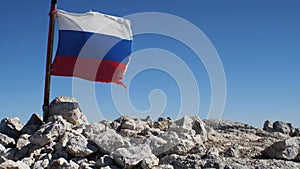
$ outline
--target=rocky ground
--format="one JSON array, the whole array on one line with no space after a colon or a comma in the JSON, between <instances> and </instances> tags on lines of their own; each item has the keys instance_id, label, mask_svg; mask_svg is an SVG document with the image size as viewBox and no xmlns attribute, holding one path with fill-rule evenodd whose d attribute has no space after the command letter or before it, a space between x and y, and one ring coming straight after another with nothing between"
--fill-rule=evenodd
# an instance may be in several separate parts
<instances>
[{"instance_id":1,"label":"rocky ground","mask_svg":"<svg viewBox=\"0 0 300 169\"><path fill-rule=\"evenodd\" d=\"M149 117L144 119L123 116L113 121L102 121L98 123L89 123L80 109L76 100L64 97L58 97L50 104L50 117L45 124L38 115L34 114L25 125L21 124L18 118L4 118L0 124L0 169L25 169L29 168L38 169L43 168L56 169L60 168L85 169L95 168L110 169L127 168L158 169L209 168L230 169L276 169L289 168L293 169L300 168L300 157L299 148L300 144L299 129L292 126L292 124L278 121L274 122L266 121L262 129L241 123L221 120L202 120L197 117L187 117L174 121L169 118L160 118L155 122Z\"/></svg>"}]
</instances>

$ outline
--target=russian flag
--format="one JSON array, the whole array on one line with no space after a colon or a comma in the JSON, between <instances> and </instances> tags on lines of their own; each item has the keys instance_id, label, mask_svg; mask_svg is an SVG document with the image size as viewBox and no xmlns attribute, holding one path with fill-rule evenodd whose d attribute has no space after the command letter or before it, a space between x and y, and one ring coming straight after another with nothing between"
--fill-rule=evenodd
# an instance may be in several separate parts
<instances>
[{"instance_id":1,"label":"russian flag","mask_svg":"<svg viewBox=\"0 0 300 169\"><path fill-rule=\"evenodd\" d=\"M129 59L131 51L132 39L132 32L129 20L124 18L102 14L97 12L89 12L82 14L69 13L58 9L57 15L59 30L59 37L58 46L55 58L52 65L51 75L77 77L88 80L98 82L105 82L107 83L112 82L126 87L121 80L123 79Z\"/></svg>"}]
</instances>

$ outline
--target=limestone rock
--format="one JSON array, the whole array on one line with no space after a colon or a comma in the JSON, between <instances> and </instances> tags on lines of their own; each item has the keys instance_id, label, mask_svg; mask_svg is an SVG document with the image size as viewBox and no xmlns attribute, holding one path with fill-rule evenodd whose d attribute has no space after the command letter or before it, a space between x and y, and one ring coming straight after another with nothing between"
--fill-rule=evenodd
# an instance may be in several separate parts
<instances>
[{"instance_id":1,"label":"limestone rock","mask_svg":"<svg viewBox=\"0 0 300 169\"><path fill-rule=\"evenodd\" d=\"M66 144L66 152L67 152L71 155L75 157L85 157L97 151L97 149L95 146L94 148L89 146L88 141L83 135L75 135L73 134L68 137L68 142Z\"/></svg>"},{"instance_id":2,"label":"limestone rock","mask_svg":"<svg viewBox=\"0 0 300 169\"><path fill-rule=\"evenodd\" d=\"M267 120L264 122L263 129L264 130L269 132L273 132L274 131L273 126L273 122L269 120Z\"/></svg>"},{"instance_id":3,"label":"limestone rock","mask_svg":"<svg viewBox=\"0 0 300 169\"><path fill-rule=\"evenodd\" d=\"M150 147L146 145L137 145L137 146L126 148L119 148L112 152L112 155L114 160L116 164L123 168L130 168L136 165L144 159L147 158L151 158L152 153Z\"/></svg>"},{"instance_id":4,"label":"limestone rock","mask_svg":"<svg viewBox=\"0 0 300 169\"><path fill-rule=\"evenodd\" d=\"M99 148L99 152L100 151L103 153L108 153L113 151L116 149L124 146L128 144L127 143L123 137L115 132L116 131L111 129L104 132L100 135L91 135L89 139L91 141L96 144Z\"/></svg>"},{"instance_id":5,"label":"limestone rock","mask_svg":"<svg viewBox=\"0 0 300 169\"><path fill-rule=\"evenodd\" d=\"M11 146L15 144L15 140L12 138L11 138L8 136L4 134L0 133L0 144L2 144L4 146Z\"/></svg>"},{"instance_id":6,"label":"limestone rock","mask_svg":"<svg viewBox=\"0 0 300 169\"><path fill-rule=\"evenodd\" d=\"M269 120L266 120L264 124L263 130L270 132L279 132L285 134L290 134L292 135L295 129L294 128L291 123L287 123L282 121L277 121L273 122Z\"/></svg>"},{"instance_id":7,"label":"limestone rock","mask_svg":"<svg viewBox=\"0 0 300 169\"><path fill-rule=\"evenodd\" d=\"M197 116L191 117L186 116L176 121L175 122L176 125L174 125L170 128L182 128L187 130L188 131L193 130L197 133L195 134L199 134L203 142L207 141L208 137L207 138L207 133L204 122L198 117Z\"/></svg>"},{"instance_id":8,"label":"limestone rock","mask_svg":"<svg viewBox=\"0 0 300 169\"><path fill-rule=\"evenodd\" d=\"M0 146L0 156L4 156L3 155L6 151L6 149L1 143Z\"/></svg>"},{"instance_id":9,"label":"limestone rock","mask_svg":"<svg viewBox=\"0 0 300 169\"><path fill-rule=\"evenodd\" d=\"M0 166L13 167L17 168L21 165L25 168L41 169L46 168L79 168L90 169L94 168L111 169L130 168L157 169L208 168L233 169L235 168L250 169L258 168L263 169L279 169L284 168L289 169L300 168L300 146L299 129L294 129L291 123L265 121L264 130L246 124L224 120L202 120L198 117L184 117L175 121L170 118L160 118L156 121L152 121L150 117L143 119L133 117L123 116L111 122L106 120L96 123L77 123L81 118L73 118L73 122L59 112L49 117L47 122L43 123L38 115L33 115L24 127L15 119L3 119L1 123L0 142ZM53 105L62 102L58 107L66 108L63 112L81 113L76 101L59 99ZM12 135L8 135L6 131L12 131Z\"/></svg>"},{"instance_id":10,"label":"limestone rock","mask_svg":"<svg viewBox=\"0 0 300 169\"><path fill-rule=\"evenodd\" d=\"M31 168L34 169L42 169L47 168L49 164L49 160L47 159L43 159L45 160L40 160L35 162Z\"/></svg>"},{"instance_id":11,"label":"limestone rock","mask_svg":"<svg viewBox=\"0 0 300 169\"><path fill-rule=\"evenodd\" d=\"M22 162L28 166L31 167L34 163L35 162L33 158L27 157L24 158L20 161Z\"/></svg>"},{"instance_id":12,"label":"limestone rock","mask_svg":"<svg viewBox=\"0 0 300 169\"><path fill-rule=\"evenodd\" d=\"M28 121L24 126L21 131L22 134L27 134L31 135L32 134L39 129L40 126L44 124L44 123L41 117L38 115L34 113Z\"/></svg>"},{"instance_id":13,"label":"limestone rock","mask_svg":"<svg viewBox=\"0 0 300 169\"><path fill-rule=\"evenodd\" d=\"M273 123L273 130L279 132L280 132L284 134L289 134L293 131L293 127L292 127L291 123L286 123L281 121L277 121Z\"/></svg>"},{"instance_id":14,"label":"limestone rock","mask_svg":"<svg viewBox=\"0 0 300 169\"><path fill-rule=\"evenodd\" d=\"M27 134L24 134L20 136L17 142L16 147L17 149L21 150L21 149L29 144L30 144L29 137L31 136Z\"/></svg>"},{"instance_id":15,"label":"limestone rock","mask_svg":"<svg viewBox=\"0 0 300 169\"><path fill-rule=\"evenodd\" d=\"M53 100L50 105L49 110L49 116L58 115L60 115L69 122L75 125L85 124L89 122L88 121L86 117L82 112L77 101L73 98L64 97L62 96L63 97L58 97Z\"/></svg>"},{"instance_id":16,"label":"limestone rock","mask_svg":"<svg viewBox=\"0 0 300 169\"><path fill-rule=\"evenodd\" d=\"M23 126L20 121L19 118L5 118L1 121L0 126L0 133L4 134L14 139L17 139L19 137L20 133L20 131L23 127Z\"/></svg>"},{"instance_id":17,"label":"limestone rock","mask_svg":"<svg viewBox=\"0 0 300 169\"><path fill-rule=\"evenodd\" d=\"M0 169L29 169L31 168L22 162L20 161L15 162L11 160L8 160L0 164Z\"/></svg>"},{"instance_id":18,"label":"limestone rock","mask_svg":"<svg viewBox=\"0 0 300 169\"><path fill-rule=\"evenodd\" d=\"M259 129L250 125L238 122L234 122L227 120L208 119L205 120L203 120L205 124L206 125L217 131L240 131L244 133L251 134L249 133L255 134L262 129Z\"/></svg>"},{"instance_id":19,"label":"limestone rock","mask_svg":"<svg viewBox=\"0 0 300 169\"><path fill-rule=\"evenodd\" d=\"M174 122L170 119L172 118L162 118L160 117L157 122L154 122L153 125L154 128L157 128L163 131L166 131L170 126L174 125Z\"/></svg>"},{"instance_id":20,"label":"limestone rock","mask_svg":"<svg viewBox=\"0 0 300 169\"><path fill-rule=\"evenodd\" d=\"M36 145L43 146L55 141L59 138L58 137L63 135L65 131L69 131L72 130L72 125L65 120L60 116L52 116L52 117L48 119L51 120L47 123L41 126L29 139L31 143Z\"/></svg>"},{"instance_id":21,"label":"limestone rock","mask_svg":"<svg viewBox=\"0 0 300 169\"><path fill-rule=\"evenodd\" d=\"M158 158L153 154L152 154L149 156L144 158L141 163L141 168L146 169L152 169L153 167L158 165L159 163L159 158Z\"/></svg>"},{"instance_id":22,"label":"limestone rock","mask_svg":"<svg viewBox=\"0 0 300 169\"><path fill-rule=\"evenodd\" d=\"M86 137L88 137L94 135L99 135L101 134L107 130L107 126L103 125L105 124L97 123L90 123L92 124L88 124L84 126L84 128L83 132Z\"/></svg>"},{"instance_id":23,"label":"limestone rock","mask_svg":"<svg viewBox=\"0 0 300 169\"><path fill-rule=\"evenodd\" d=\"M282 141L276 142L272 145L264 150L262 153L262 155L268 158L283 159L288 160L292 160L296 158L299 153L300 137L295 137Z\"/></svg>"},{"instance_id":24,"label":"limestone rock","mask_svg":"<svg viewBox=\"0 0 300 169\"><path fill-rule=\"evenodd\" d=\"M67 168L70 169L79 169L79 165L72 161L70 161L70 164L66 159L62 158L58 158L60 159L53 160L49 165L47 168L50 169L63 169Z\"/></svg>"},{"instance_id":25,"label":"limestone rock","mask_svg":"<svg viewBox=\"0 0 300 169\"><path fill-rule=\"evenodd\" d=\"M167 164L163 164L161 165L153 166L152 169L173 169L175 168L171 165Z\"/></svg>"}]
</instances>

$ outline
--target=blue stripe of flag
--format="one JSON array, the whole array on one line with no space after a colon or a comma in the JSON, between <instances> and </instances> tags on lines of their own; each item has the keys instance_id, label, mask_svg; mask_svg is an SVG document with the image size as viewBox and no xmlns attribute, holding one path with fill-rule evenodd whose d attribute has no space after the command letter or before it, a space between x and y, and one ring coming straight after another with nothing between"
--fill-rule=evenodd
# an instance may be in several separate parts
<instances>
[{"instance_id":1,"label":"blue stripe of flag","mask_svg":"<svg viewBox=\"0 0 300 169\"><path fill-rule=\"evenodd\" d=\"M59 41L56 56L77 57L92 58L99 59L108 60L125 63L125 65L128 61L128 57L131 53L131 49L132 41L130 40L121 39L117 37L101 34L86 32L70 30L59 30ZM86 42L92 45L93 50L89 50L89 54L79 55ZM102 54L98 51L109 51L106 53ZM105 55L103 56L100 55Z\"/></svg>"}]
</instances>

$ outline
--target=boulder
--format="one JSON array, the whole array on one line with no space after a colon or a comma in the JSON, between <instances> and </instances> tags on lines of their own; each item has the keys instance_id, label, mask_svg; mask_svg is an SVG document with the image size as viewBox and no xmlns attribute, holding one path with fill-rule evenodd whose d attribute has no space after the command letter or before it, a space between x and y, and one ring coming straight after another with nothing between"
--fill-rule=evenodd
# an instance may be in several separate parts
<instances>
[{"instance_id":1,"label":"boulder","mask_svg":"<svg viewBox=\"0 0 300 169\"><path fill-rule=\"evenodd\" d=\"M82 112L77 101L73 98L65 97L61 96L54 99L51 103L49 109L49 116L60 115L69 122L75 125L86 124L88 123L88 121L86 117Z\"/></svg>"},{"instance_id":2,"label":"boulder","mask_svg":"<svg viewBox=\"0 0 300 169\"><path fill-rule=\"evenodd\" d=\"M89 146L88 141L83 135L78 135L70 134L68 138L68 142L66 144L66 152L72 156L75 157L81 157L79 158L85 157L91 154L92 153L96 152L98 150L97 147Z\"/></svg>"},{"instance_id":3,"label":"boulder","mask_svg":"<svg viewBox=\"0 0 300 169\"><path fill-rule=\"evenodd\" d=\"M277 121L273 123L273 131L278 132L280 132L284 134L289 134L293 131L293 127L292 127L291 123L286 123L281 121Z\"/></svg>"},{"instance_id":4,"label":"boulder","mask_svg":"<svg viewBox=\"0 0 300 169\"><path fill-rule=\"evenodd\" d=\"M277 121L273 122L269 120L266 120L264 123L263 131L264 130L270 132L279 132L285 134L290 134L292 135L294 131L294 128L291 123L287 123L282 121Z\"/></svg>"},{"instance_id":5,"label":"boulder","mask_svg":"<svg viewBox=\"0 0 300 169\"><path fill-rule=\"evenodd\" d=\"M12 138L11 138L8 136L4 134L0 133L0 144L3 144L1 145L8 147L6 146L10 146L15 145L15 140Z\"/></svg>"},{"instance_id":6,"label":"boulder","mask_svg":"<svg viewBox=\"0 0 300 169\"><path fill-rule=\"evenodd\" d=\"M118 148L122 147L128 144L125 138L124 138L120 135L114 130L112 129L108 129L108 130L104 132L100 135L96 135L96 134L90 136L88 139L94 143L99 147L99 151L103 153L109 153L113 151Z\"/></svg>"},{"instance_id":7,"label":"boulder","mask_svg":"<svg viewBox=\"0 0 300 169\"><path fill-rule=\"evenodd\" d=\"M193 130L197 133L195 134L199 134L203 142L207 141L208 140L207 133L204 122L197 116L191 117L185 116L180 119L176 121L175 122L176 125L173 125L172 128L182 128L187 130L188 131Z\"/></svg>"},{"instance_id":8,"label":"boulder","mask_svg":"<svg viewBox=\"0 0 300 169\"><path fill-rule=\"evenodd\" d=\"M0 133L4 134L16 140L19 137L21 129L23 128L23 126L20 121L19 118L5 118L1 121L0 126Z\"/></svg>"},{"instance_id":9,"label":"boulder","mask_svg":"<svg viewBox=\"0 0 300 169\"><path fill-rule=\"evenodd\" d=\"M49 122L41 126L29 139L31 143L37 145L42 146L46 145L55 141L57 141L58 137L63 135L65 131L72 131L72 124L69 123L64 119L60 116L53 116L48 119L49 121Z\"/></svg>"},{"instance_id":10,"label":"boulder","mask_svg":"<svg viewBox=\"0 0 300 169\"><path fill-rule=\"evenodd\" d=\"M300 137L295 137L282 141L280 141L276 142L269 147L262 151L262 155L267 158L271 158L288 160L292 160L296 158L299 153L300 139Z\"/></svg>"},{"instance_id":11,"label":"boulder","mask_svg":"<svg viewBox=\"0 0 300 169\"><path fill-rule=\"evenodd\" d=\"M119 148L113 151L112 154L114 160L117 165L123 168L131 168L136 165L140 162L146 158L151 158L152 154L150 147L146 145L141 145L141 144L139 145L126 148Z\"/></svg>"},{"instance_id":12,"label":"boulder","mask_svg":"<svg viewBox=\"0 0 300 169\"><path fill-rule=\"evenodd\" d=\"M269 132L273 132L273 122L269 120L267 120L264 122L263 129L264 130Z\"/></svg>"},{"instance_id":13,"label":"boulder","mask_svg":"<svg viewBox=\"0 0 300 169\"><path fill-rule=\"evenodd\" d=\"M99 135L106 131L107 130L107 126L103 125L105 124L97 123L93 123L85 125L83 130L83 134L87 137L94 135Z\"/></svg>"},{"instance_id":14,"label":"boulder","mask_svg":"<svg viewBox=\"0 0 300 169\"><path fill-rule=\"evenodd\" d=\"M32 134L39 129L40 126L44 124L43 120L42 119L39 115L34 113L28 121L24 126L21 131L22 134L27 134L31 135Z\"/></svg>"}]
</instances>

